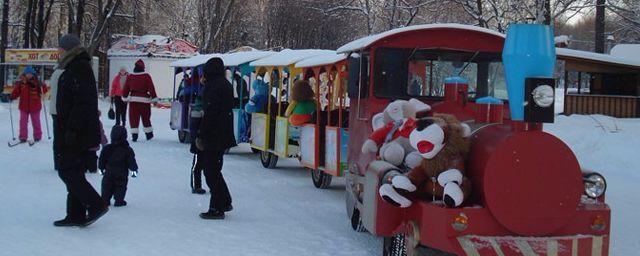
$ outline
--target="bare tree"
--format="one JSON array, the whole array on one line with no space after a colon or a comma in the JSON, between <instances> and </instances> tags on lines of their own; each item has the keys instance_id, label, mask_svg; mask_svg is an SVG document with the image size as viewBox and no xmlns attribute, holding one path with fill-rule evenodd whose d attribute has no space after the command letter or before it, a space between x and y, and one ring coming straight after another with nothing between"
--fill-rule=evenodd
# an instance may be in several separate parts
<instances>
[{"instance_id":1,"label":"bare tree","mask_svg":"<svg viewBox=\"0 0 640 256\"><path fill-rule=\"evenodd\" d=\"M100 9L100 15L97 23L93 29L93 31L89 40L88 49L89 54L93 55L100 43L105 30L118 8L121 3L121 0L107 0L104 4L102 0L98 0L97 2Z\"/></svg>"}]
</instances>

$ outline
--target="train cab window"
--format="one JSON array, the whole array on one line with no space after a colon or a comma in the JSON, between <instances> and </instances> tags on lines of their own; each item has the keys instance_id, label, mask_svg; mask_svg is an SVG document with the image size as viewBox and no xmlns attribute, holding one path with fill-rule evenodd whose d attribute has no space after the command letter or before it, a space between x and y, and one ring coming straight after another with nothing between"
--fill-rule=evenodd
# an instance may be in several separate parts
<instances>
[{"instance_id":1,"label":"train cab window","mask_svg":"<svg viewBox=\"0 0 640 256\"><path fill-rule=\"evenodd\" d=\"M504 80L504 75L500 53L491 53L430 49L411 49L381 48L376 53L374 80L375 81L374 94L379 97L396 99L413 97L420 98L432 98L436 99L444 97L444 85L446 79L466 80L469 86L470 96L475 97L494 96L500 98L506 98L506 88Z\"/></svg>"},{"instance_id":2,"label":"train cab window","mask_svg":"<svg viewBox=\"0 0 640 256\"><path fill-rule=\"evenodd\" d=\"M349 67L348 92L349 98L367 98L369 89L369 55L353 54L349 59Z\"/></svg>"}]
</instances>

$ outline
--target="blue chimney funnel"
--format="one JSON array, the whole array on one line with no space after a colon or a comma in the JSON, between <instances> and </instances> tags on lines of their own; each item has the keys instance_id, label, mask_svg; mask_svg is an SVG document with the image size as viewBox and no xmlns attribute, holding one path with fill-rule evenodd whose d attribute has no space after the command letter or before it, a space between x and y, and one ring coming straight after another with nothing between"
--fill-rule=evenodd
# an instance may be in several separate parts
<instances>
[{"instance_id":1,"label":"blue chimney funnel","mask_svg":"<svg viewBox=\"0 0 640 256\"><path fill-rule=\"evenodd\" d=\"M538 77L552 78L556 60L556 54L552 27L538 24L511 24L508 29L503 51L502 55L506 78L511 120L524 121L525 87L525 78L540 78Z\"/></svg>"}]
</instances>

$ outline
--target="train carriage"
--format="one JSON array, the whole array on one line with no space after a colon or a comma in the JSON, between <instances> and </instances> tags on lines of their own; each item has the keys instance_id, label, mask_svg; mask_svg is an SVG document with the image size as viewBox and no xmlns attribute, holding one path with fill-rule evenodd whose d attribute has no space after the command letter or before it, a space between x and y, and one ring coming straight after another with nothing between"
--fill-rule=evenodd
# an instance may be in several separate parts
<instances>
[{"instance_id":1,"label":"train carriage","mask_svg":"<svg viewBox=\"0 0 640 256\"><path fill-rule=\"evenodd\" d=\"M383 255L608 255L610 218L610 209L604 201L606 182L601 175L582 169L570 148L557 138L542 130L543 122L553 122L553 81L551 72L555 58L551 29L538 25L513 25L509 28L510 40L498 32L472 26L455 24L436 24L405 27L360 39L341 47L337 52L349 54L349 73L348 92L352 110L349 116L348 170L346 174L346 207L354 229L384 237ZM407 208L393 206L379 195L379 187L389 182L390 177L407 171L378 159L374 153L364 153L360 150L372 131L371 119L394 100L414 98L430 104L432 112L452 114L471 127L469 156L465 168L472 185L472 195L461 207L446 207L443 198L428 198L416 201Z\"/></svg>"},{"instance_id":2,"label":"train carriage","mask_svg":"<svg viewBox=\"0 0 640 256\"><path fill-rule=\"evenodd\" d=\"M347 167L348 120L349 112L349 102L346 93L346 83L348 73L346 55L333 52L303 60L295 64L296 68L302 68L306 80L312 79L315 93L316 109L312 122L304 125L300 132L300 161L302 165L311 170L313 183L318 188L327 188L331 183L332 177L342 176Z\"/></svg>"},{"instance_id":3,"label":"train carriage","mask_svg":"<svg viewBox=\"0 0 640 256\"><path fill-rule=\"evenodd\" d=\"M268 95L262 95L266 98L266 106L262 112L258 113L252 113L251 122L251 147L256 150L260 150L260 158L262 165L266 168L275 168L279 157L289 158L290 157L297 157L299 153L299 146L295 139L291 139L293 131L289 124L288 119L285 115L285 111L288 105L289 89L295 80L302 79L302 69L294 67L297 62L316 56L333 52L326 50L296 50L286 49L271 56L250 63L250 66L254 67L259 78L256 79L263 79L264 85L257 86L267 86L266 91Z\"/></svg>"},{"instance_id":4,"label":"train carriage","mask_svg":"<svg viewBox=\"0 0 640 256\"><path fill-rule=\"evenodd\" d=\"M179 77L182 83L182 77L186 70L191 70L192 79L199 79L199 69L210 59L216 57L223 59L224 64L227 69L227 77L234 87L234 95L236 102L233 112L234 116L234 135L237 143L249 143L249 131L248 116L244 110L250 91L248 87L255 78L255 69L248 63L275 54L275 52L267 51L257 51L241 51L224 54L207 54L195 56L191 58L177 61L170 65L175 68L174 89L174 94L171 107L171 116L170 125L173 130L178 130L178 137L180 142L189 142L189 117L190 104L194 99L187 100L191 102L185 102L179 99L179 90L176 86L176 81Z\"/></svg>"}]
</instances>

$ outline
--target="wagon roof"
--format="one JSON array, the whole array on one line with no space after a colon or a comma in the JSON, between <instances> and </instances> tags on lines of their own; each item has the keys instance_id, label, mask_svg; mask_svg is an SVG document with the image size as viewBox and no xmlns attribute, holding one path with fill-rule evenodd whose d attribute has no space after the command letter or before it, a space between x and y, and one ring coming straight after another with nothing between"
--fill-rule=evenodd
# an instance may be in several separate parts
<instances>
[{"instance_id":1,"label":"wagon roof","mask_svg":"<svg viewBox=\"0 0 640 256\"><path fill-rule=\"evenodd\" d=\"M207 62L210 58L217 57L222 57L222 54L218 54L217 53L213 54L201 54L194 56L190 58L180 60L172 62L170 65L172 67L195 67L203 64Z\"/></svg>"},{"instance_id":2,"label":"wagon roof","mask_svg":"<svg viewBox=\"0 0 640 256\"><path fill-rule=\"evenodd\" d=\"M269 56L275 54L275 52L269 51L245 51L241 52L238 52L223 54L216 53L212 54L203 54L194 56L190 58L176 61L172 62L170 66L175 67L195 67L206 63L210 58L217 57L223 59L225 66L230 67L237 66Z\"/></svg>"},{"instance_id":3,"label":"wagon roof","mask_svg":"<svg viewBox=\"0 0 640 256\"><path fill-rule=\"evenodd\" d=\"M298 50L286 49L277 53L265 58L251 62L250 65L253 66L287 66L312 57L333 52L334 51L328 50L308 49L302 50Z\"/></svg>"},{"instance_id":4,"label":"wagon roof","mask_svg":"<svg viewBox=\"0 0 640 256\"><path fill-rule=\"evenodd\" d=\"M501 37L505 35L496 31L485 28L469 25L460 24L452 23L446 23L444 24L437 24L417 25L399 28L391 30L377 34L358 39L344 45L337 50L338 53L344 53L351 52L366 48L376 42L380 40L396 34L412 31L431 29L443 29L447 28L452 29L457 29L475 31L486 33Z\"/></svg>"},{"instance_id":5,"label":"wagon roof","mask_svg":"<svg viewBox=\"0 0 640 256\"><path fill-rule=\"evenodd\" d=\"M564 48L556 48L556 55L561 59L565 59L570 58L590 61L602 63L607 64L611 64L625 66L637 69L640 68L640 60L637 60L625 57L618 56L606 54L597 53L585 51L576 50Z\"/></svg>"},{"instance_id":6,"label":"wagon roof","mask_svg":"<svg viewBox=\"0 0 640 256\"><path fill-rule=\"evenodd\" d=\"M339 54L334 51L331 51L331 52L312 57L298 62L296 63L295 67L300 68L304 68L321 66L330 65L341 61L346 59L346 55L344 54Z\"/></svg>"}]
</instances>

